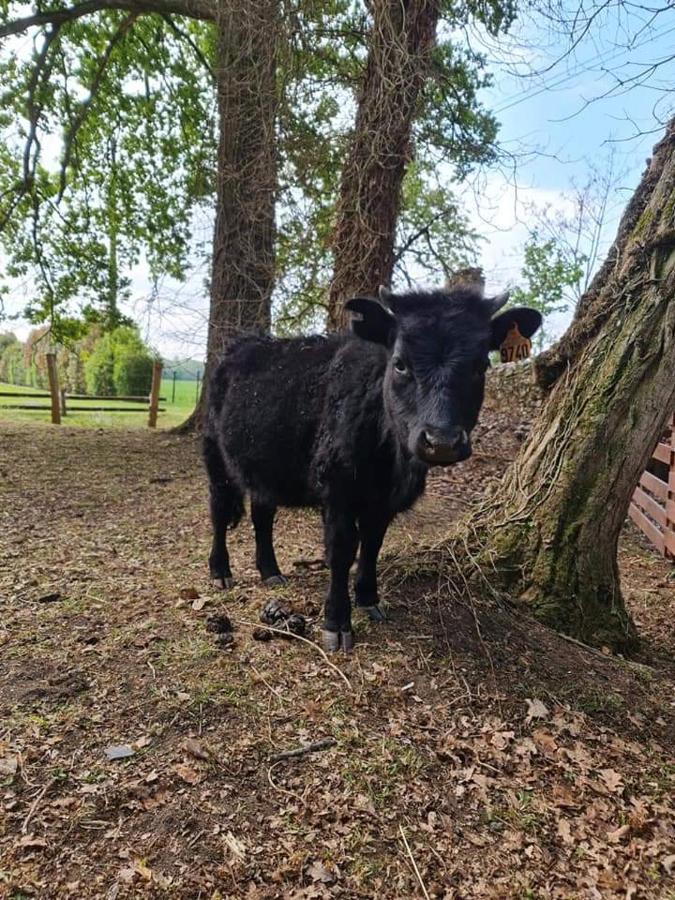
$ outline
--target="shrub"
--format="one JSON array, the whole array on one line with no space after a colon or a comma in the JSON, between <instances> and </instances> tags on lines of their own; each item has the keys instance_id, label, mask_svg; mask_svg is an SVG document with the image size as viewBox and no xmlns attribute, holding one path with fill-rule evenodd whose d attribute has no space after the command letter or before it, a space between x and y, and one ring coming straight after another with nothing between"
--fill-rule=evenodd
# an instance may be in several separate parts
<instances>
[{"instance_id":1,"label":"shrub","mask_svg":"<svg viewBox=\"0 0 675 900\"><path fill-rule=\"evenodd\" d=\"M5 350L9 345L18 343L18 340L15 334L11 332L0 332L0 356L1 358Z\"/></svg>"},{"instance_id":2,"label":"shrub","mask_svg":"<svg viewBox=\"0 0 675 900\"><path fill-rule=\"evenodd\" d=\"M121 326L105 334L98 339L83 365L87 389L89 393L111 396L118 395L147 395L150 390L152 375L153 358L149 350L141 339L136 328L129 326Z\"/></svg>"},{"instance_id":3,"label":"shrub","mask_svg":"<svg viewBox=\"0 0 675 900\"><path fill-rule=\"evenodd\" d=\"M151 387L153 363L153 359L145 346L135 347L130 344L124 344L115 351L114 374L113 375L115 390L118 395L148 395Z\"/></svg>"},{"instance_id":4,"label":"shrub","mask_svg":"<svg viewBox=\"0 0 675 900\"><path fill-rule=\"evenodd\" d=\"M84 373L87 393L95 395L110 396L114 395L115 390L113 374L114 370L114 346L111 332L99 338L84 365Z\"/></svg>"},{"instance_id":5,"label":"shrub","mask_svg":"<svg viewBox=\"0 0 675 900\"><path fill-rule=\"evenodd\" d=\"M20 385L25 384L27 374L24 359L24 349L22 344L17 341L5 346L4 350L0 358L0 381L6 382L11 384Z\"/></svg>"}]
</instances>

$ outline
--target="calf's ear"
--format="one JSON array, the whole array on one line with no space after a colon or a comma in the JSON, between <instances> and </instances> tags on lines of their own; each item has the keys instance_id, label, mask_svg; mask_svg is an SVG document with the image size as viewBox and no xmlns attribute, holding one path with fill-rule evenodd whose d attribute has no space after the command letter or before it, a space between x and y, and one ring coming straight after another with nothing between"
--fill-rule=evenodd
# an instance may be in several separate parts
<instances>
[{"instance_id":1,"label":"calf's ear","mask_svg":"<svg viewBox=\"0 0 675 900\"><path fill-rule=\"evenodd\" d=\"M365 340L390 346L393 341L396 324L394 315L387 310L376 300L370 298L356 297L346 302L345 307L352 315L350 326L353 333Z\"/></svg>"},{"instance_id":2,"label":"calf's ear","mask_svg":"<svg viewBox=\"0 0 675 900\"><path fill-rule=\"evenodd\" d=\"M528 339L538 330L542 323L542 315L535 309L524 307L514 307L505 311L494 317L491 321L491 334L490 349L497 350L503 342L508 332L513 326L517 325L519 333Z\"/></svg>"}]
</instances>

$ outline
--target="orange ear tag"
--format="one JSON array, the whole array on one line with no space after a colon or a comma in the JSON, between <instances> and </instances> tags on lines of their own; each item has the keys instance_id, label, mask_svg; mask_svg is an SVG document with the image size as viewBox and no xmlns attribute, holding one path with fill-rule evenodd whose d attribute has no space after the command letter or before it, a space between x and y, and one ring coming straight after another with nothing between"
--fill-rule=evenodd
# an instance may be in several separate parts
<instances>
[{"instance_id":1,"label":"orange ear tag","mask_svg":"<svg viewBox=\"0 0 675 900\"><path fill-rule=\"evenodd\" d=\"M531 351L531 341L521 334L515 322L508 332L504 340L500 346L500 355L502 363L512 362L529 358Z\"/></svg>"}]
</instances>

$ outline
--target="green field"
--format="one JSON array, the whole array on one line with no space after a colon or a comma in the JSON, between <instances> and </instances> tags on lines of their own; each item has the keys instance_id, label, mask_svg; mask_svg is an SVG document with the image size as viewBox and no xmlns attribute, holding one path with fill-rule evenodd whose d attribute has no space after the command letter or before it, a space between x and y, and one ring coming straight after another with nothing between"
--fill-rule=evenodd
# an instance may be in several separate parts
<instances>
[{"instance_id":1,"label":"green field","mask_svg":"<svg viewBox=\"0 0 675 900\"><path fill-rule=\"evenodd\" d=\"M147 428L147 410L140 404L131 404L116 402L114 397L101 401L74 401L62 421L63 425L93 428ZM160 409L165 411L160 413L158 419L158 428L172 428L183 422L194 408L196 401L196 381L177 381L175 387L175 402L173 398L173 386L171 378L162 379L161 394L166 400L160 403ZM2 408L2 404L19 404L24 402L21 397L2 397L2 391L19 392L26 397L26 402L31 402L31 395L48 393L47 391L7 384L0 382L0 422L35 422L49 424L51 420L48 398L35 397L35 405L46 408L33 410L19 410ZM99 406L113 407L121 412L104 412L84 411ZM140 412L129 412L130 408L144 410Z\"/></svg>"}]
</instances>

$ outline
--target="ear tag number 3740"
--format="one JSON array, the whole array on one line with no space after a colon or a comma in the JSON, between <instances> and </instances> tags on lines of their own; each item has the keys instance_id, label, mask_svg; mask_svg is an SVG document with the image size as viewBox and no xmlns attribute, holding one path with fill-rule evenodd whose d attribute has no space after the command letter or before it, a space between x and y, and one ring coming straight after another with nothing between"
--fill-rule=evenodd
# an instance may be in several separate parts
<instances>
[{"instance_id":1,"label":"ear tag number 3740","mask_svg":"<svg viewBox=\"0 0 675 900\"><path fill-rule=\"evenodd\" d=\"M522 360L529 358L531 351L531 341L520 333L517 324L514 324L508 332L504 340L500 346L500 355L502 363L512 362Z\"/></svg>"}]
</instances>

